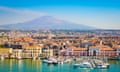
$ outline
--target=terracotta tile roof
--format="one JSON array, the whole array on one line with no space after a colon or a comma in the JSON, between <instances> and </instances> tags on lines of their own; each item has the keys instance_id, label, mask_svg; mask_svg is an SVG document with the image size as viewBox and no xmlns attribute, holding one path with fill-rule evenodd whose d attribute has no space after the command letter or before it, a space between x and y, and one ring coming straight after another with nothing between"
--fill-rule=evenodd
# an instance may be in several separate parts
<instances>
[{"instance_id":1,"label":"terracotta tile roof","mask_svg":"<svg viewBox=\"0 0 120 72\"><path fill-rule=\"evenodd\" d=\"M22 39L25 41L32 41L33 39L29 37L27 37Z\"/></svg>"},{"instance_id":2,"label":"terracotta tile roof","mask_svg":"<svg viewBox=\"0 0 120 72\"><path fill-rule=\"evenodd\" d=\"M117 45L114 47L115 49L120 48L120 45Z\"/></svg>"},{"instance_id":3,"label":"terracotta tile roof","mask_svg":"<svg viewBox=\"0 0 120 72\"><path fill-rule=\"evenodd\" d=\"M99 46L90 46L90 48L99 48Z\"/></svg>"},{"instance_id":4,"label":"terracotta tile roof","mask_svg":"<svg viewBox=\"0 0 120 72\"><path fill-rule=\"evenodd\" d=\"M66 52L66 50L64 49L62 50L59 51L61 52Z\"/></svg>"},{"instance_id":5,"label":"terracotta tile roof","mask_svg":"<svg viewBox=\"0 0 120 72\"><path fill-rule=\"evenodd\" d=\"M29 49L37 49L42 47L34 46L27 46L24 48Z\"/></svg>"},{"instance_id":6,"label":"terracotta tile roof","mask_svg":"<svg viewBox=\"0 0 120 72\"><path fill-rule=\"evenodd\" d=\"M49 44L57 46L59 45L55 42L49 41L48 42L47 40L46 44Z\"/></svg>"},{"instance_id":7,"label":"terracotta tile roof","mask_svg":"<svg viewBox=\"0 0 120 72\"><path fill-rule=\"evenodd\" d=\"M85 51L89 49L86 48L76 48L75 51L80 50L81 51Z\"/></svg>"},{"instance_id":8,"label":"terracotta tile roof","mask_svg":"<svg viewBox=\"0 0 120 72\"><path fill-rule=\"evenodd\" d=\"M26 38L15 38L14 41L32 41L33 39L29 37L24 37Z\"/></svg>"},{"instance_id":9,"label":"terracotta tile roof","mask_svg":"<svg viewBox=\"0 0 120 72\"><path fill-rule=\"evenodd\" d=\"M114 49L108 46L103 45L99 45L97 46L92 46L89 48L98 48L103 51L103 50L106 51L113 51Z\"/></svg>"},{"instance_id":10,"label":"terracotta tile roof","mask_svg":"<svg viewBox=\"0 0 120 72\"><path fill-rule=\"evenodd\" d=\"M67 48L71 48L75 51L86 51L88 49L86 48L78 48L74 46L70 46Z\"/></svg>"},{"instance_id":11,"label":"terracotta tile roof","mask_svg":"<svg viewBox=\"0 0 120 72\"><path fill-rule=\"evenodd\" d=\"M105 48L107 47L103 47L99 49L102 51L114 51L114 49L109 47Z\"/></svg>"},{"instance_id":12,"label":"terracotta tile roof","mask_svg":"<svg viewBox=\"0 0 120 72\"><path fill-rule=\"evenodd\" d=\"M14 41L21 41L23 39L19 38L15 38Z\"/></svg>"}]
</instances>

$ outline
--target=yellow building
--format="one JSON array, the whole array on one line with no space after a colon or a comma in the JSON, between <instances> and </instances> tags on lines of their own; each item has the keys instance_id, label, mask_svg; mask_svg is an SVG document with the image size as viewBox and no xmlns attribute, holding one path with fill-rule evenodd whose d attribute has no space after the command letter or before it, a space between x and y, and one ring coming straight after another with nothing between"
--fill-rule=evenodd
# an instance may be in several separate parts
<instances>
[{"instance_id":1,"label":"yellow building","mask_svg":"<svg viewBox=\"0 0 120 72\"><path fill-rule=\"evenodd\" d=\"M12 52L13 49L11 48L0 48L0 56L2 56L9 57L9 56Z\"/></svg>"},{"instance_id":2,"label":"yellow building","mask_svg":"<svg viewBox=\"0 0 120 72\"><path fill-rule=\"evenodd\" d=\"M40 46L33 45L35 46L25 46L27 47L23 48L23 52L22 57L24 58L28 58L39 57L42 52L42 47Z\"/></svg>"}]
</instances>

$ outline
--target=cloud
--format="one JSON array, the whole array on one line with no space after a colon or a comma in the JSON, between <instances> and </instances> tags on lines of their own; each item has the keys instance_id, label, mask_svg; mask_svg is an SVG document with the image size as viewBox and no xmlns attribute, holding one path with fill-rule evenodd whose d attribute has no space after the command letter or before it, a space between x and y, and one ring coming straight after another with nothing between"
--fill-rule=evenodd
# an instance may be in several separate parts
<instances>
[{"instance_id":1,"label":"cloud","mask_svg":"<svg viewBox=\"0 0 120 72\"><path fill-rule=\"evenodd\" d=\"M4 13L1 14L0 12L0 25L3 24L10 24L19 23L31 20L39 17L47 15L47 14L44 13L31 10L23 9L17 9L19 8L15 9L17 8L13 8L2 6L0 6L0 11Z\"/></svg>"},{"instance_id":2,"label":"cloud","mask_svg":"<svg viewBox=\"0 0 120 72\"><path fill-rule=\"evenodd\" d=\"M30 14L35 15L42 16L46 14L44 13L38 12L30 10L22 9L23 10L11 8L10 7L0 6L0 10L3 11L10 12L18 14L28 14L32 15Z\"/></svg>"}]
</instances>

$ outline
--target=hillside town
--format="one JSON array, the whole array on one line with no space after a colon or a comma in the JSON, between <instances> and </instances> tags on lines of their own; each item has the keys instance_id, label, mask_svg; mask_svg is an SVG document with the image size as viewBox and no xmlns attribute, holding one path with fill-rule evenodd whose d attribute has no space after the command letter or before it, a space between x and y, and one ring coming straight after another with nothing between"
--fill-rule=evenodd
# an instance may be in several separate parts
<instances>
[{"instance_id":1,"label":"hillside town","mask_svg":"<svg viewBox=\"0 0 120 72\"><path fill-rule=\"evenodd\" d=\"M1 31L0 34L0 57L11 58L18 58L16 59L23 58L46 58L52 56L72 56L78 57L85 56L106 56L110 58L116 58L120 57L120 31L106 31L101 30L95 31L70 31L58 30L54 31L50 30L42 30L34 32L35 31L19 31L15 30L17 31L6 31L8 32Z\"/></svg>"}]
</instances>

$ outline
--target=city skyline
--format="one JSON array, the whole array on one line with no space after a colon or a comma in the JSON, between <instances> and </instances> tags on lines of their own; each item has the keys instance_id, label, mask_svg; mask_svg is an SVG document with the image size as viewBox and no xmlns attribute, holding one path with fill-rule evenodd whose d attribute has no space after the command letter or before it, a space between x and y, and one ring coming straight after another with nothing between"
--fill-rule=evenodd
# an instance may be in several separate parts
<instances>
[{"instance_id":1,"label":"city skyline","mask_svg":"<svg viewBox=\"0 0 120 72\"><path fill-rule=\"evenodd\" d=\"M25 1L23 0L18 1L14 0L7 0L5 1L1 0L0 5L0 25L7 24L11 24L20 23L31 20L37 18L41 16L47 16L45 15L51 16L64 20L70 21L75 23L82 24L95 27L97 28L108 29L120 29L120 24L119 26L120 20L119 21L120 13L120 1L116 0L83 0L85 1L79 0L75 0L77 1L71 0L65 0L67 1L61 0L57 0L59 1L53 0L28 0L30 1L26 0Z\"/></svg>"}]
</instances>

